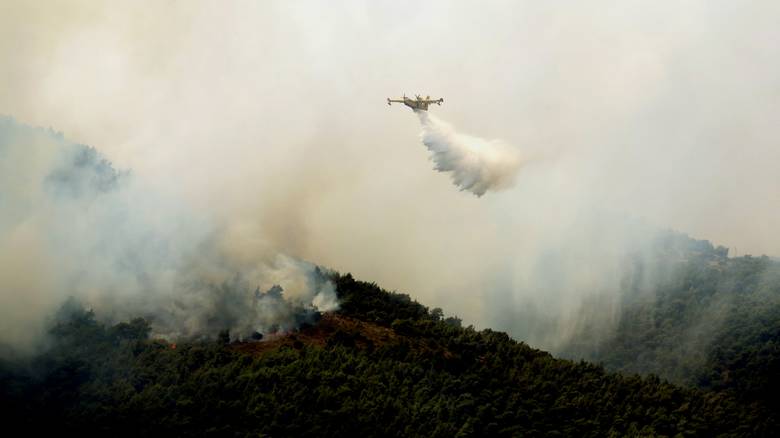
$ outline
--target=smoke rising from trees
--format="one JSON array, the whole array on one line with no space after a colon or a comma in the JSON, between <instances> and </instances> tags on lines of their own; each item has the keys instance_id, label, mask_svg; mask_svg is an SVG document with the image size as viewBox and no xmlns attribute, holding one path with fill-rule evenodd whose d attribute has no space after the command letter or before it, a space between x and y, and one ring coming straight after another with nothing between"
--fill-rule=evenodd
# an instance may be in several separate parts
<instances>
[{"instance_id":1,"label":"smoke rising from trees","mask_svg":"<svg viewBox=\"0 0 780 438\"><path fill-rule=\"evenodd\" d=\"M250 263L240 263L221 242L218 227L211 219L193 213L181 202L149 190L129 172L119 172L92 147L70 143L60 134L19 124L9 118L0 119L0 275L0 343L22 348L31 346L44 329L46 318L70 296L113 320L142 315L151 321L156 335L174 338L210 337L227 328L237 338L272 329L292 329L309 315L338 308L334 286L316 266L279 253L267 253Z\"/></svg>"},{"instance_id":2,"label":"smoke rising from trees","mask_svg":"<svg viewBox=\"0 0 780 438\"><path fill-rule=\"evenodd\" d=\"M0 41L0 112L36 126L52 126L74 141L92 145L120 167L132 169L133 182L147 187L123 192L160 195L139 218L158 224L160 235L181 233L176 220L164 219L185 203L182 226L205 238L186 241L178 249L197 258L169 257L193 265L203 258L203 274L218 284L240 272L253 294L257 265L273 266L275 254L284 253L366 279L462 317L465 324L501 329L540 348L551 348L583 318L611 322L613 305L597 305L585 316L582 301L613 302L622 288L627 254L643 253L648 230L669 227L744 253L779 255L780 187L778 132L780 65L776 57L780 12L777 1L755 1L747 7L723 0L685 2L614 2L597 7L546 2L418 3L345 1L335 5L312 2L250 2L227 5L208 2L59 2L40 7L37 2L5 1L0 21L5 36ZM448 102L432 112L464 132L495 136L520 149L526 161L511 188L479 198L455 190L446 174L431 171L430 153L413 140L419 129L408 112L386 106L385 99L405 89L443 97ZM74 262L75 256L58 259L49 270L27 269L48 261L32 222L1 243L8 262L1 266L19 310L48 305L28 290L58 289L58 278L37 275ZM0 209L0 228L26 215L32 201L22 192L0 195L17 207ZM69 245L67 229L89 228L75 215L59 215L60 245ZM143 239L130 239L151 255L178 247ZM24 173L3 161L3 181L26 181ZM231 256L225 267L206 259L217 250ZM113 231L131 234L139 228L115 226ZM154 257L126 264L160 264Z\"/></svg>"}]
</instances>

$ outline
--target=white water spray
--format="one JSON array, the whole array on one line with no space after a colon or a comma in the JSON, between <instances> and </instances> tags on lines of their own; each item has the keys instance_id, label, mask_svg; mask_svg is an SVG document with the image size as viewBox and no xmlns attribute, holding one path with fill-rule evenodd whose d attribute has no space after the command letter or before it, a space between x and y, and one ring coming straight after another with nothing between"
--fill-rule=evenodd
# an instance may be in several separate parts
<instances>
[{"instance_id":1,"label":"white water spray","mask_svg":"<svg viewBox=\"0 0 780 438\"><path fill-rule=\"evenodd\" d=\"M436 170L442 172L451 172L452 182L462 190L467 190L480 197L489 190L494 191L510 188L514 183L515 177L524 162L519 151L499 140L488 140L458 133L447 123L431 115L426 111L415 111L419 117L423 128L421 135L422 142L431 151Z\"/></svg>"}]
</instances>

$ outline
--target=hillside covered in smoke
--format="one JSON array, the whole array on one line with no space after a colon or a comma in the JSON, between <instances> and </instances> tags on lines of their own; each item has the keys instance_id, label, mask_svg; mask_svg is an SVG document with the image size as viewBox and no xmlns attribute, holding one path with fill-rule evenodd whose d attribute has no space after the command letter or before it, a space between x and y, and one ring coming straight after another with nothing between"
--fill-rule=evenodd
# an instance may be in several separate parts
<instances>
[{"instance_id":1,"label":"hillside covered in smoke","mask_svg":"<svg viewBox=\"0 0 780 438\"><path fill-rule=\"evenodd\" d=\"M603 325L583 323L560 352L562 356L603 363L607 369L628 373L653 374L679 384L729 392L738 396L745 402L761 402L776 411L780 406L780 281L780 262L766 256L728 257L728 249L669 232L658 244L651 259L635 259L630 263L634 270L633 281L624 285L615 324L607 328ZM582 313L599 314L586 306Z\"/></svg>"},{"instance_id":2,"label":"hillside covered in smoke","mask_svg":"<svg viewBox=\"0 0 780 438\"><path fill-rule=\"evenodd\" d=\"M108 322L141 316L149 320L153 334L171 339L209 337L221 330L228 330L235 338L247 338L270 329L290 330L319 312L338 308L333 283L314 265L279 253L265 252L248 262L239 259L221 241L220 224L189 209L184 203L149 188L127 171L118 171L93 148L67 141L62 135L51 130L29 127L6 117L0 119L0 341L5 349L26 352L41 346L46 321L69 297L91 308Z\"/></svg>"},{"instance_id":3,"label":"hillside covered in smoke","mask_svg":"<svg viewBox=\"0 0 780 438\"><path fill-rule=\"evenodd\" d=\"M16 426L32 433L55 429L60 433L85 433L90 435L263 436L685 436L769 436L776 428L775 418L761 404L742 403L728 394L679 387L656 378L613 374L594 364L557 359L497 331L461 327L459 319L444 316L440 308L431 310L404 295L385 292L375 285L354 280L351 275L332 275L342 308L292 333L268 337L259 342L230 342L229 337L173 344L149 337L149 323L142 318L109 326L98 321L100 315L75 307L64 309L50 328L51 349L23 363L0 361L0 406Z\"/></svg>"},{"instance_id":4,"label":"hillside covered in smoke","mask_svg":"<svg viewBox=\"0 0 780 438\"><path fill-rule=\"evenodd\" d=\"M193 435L205 434L335 435L502 436L553 434L584 436L659 435L768 435L777 425L780 324L780 263L767 257L728 258L728 249L679 234L642 227L605 230L605 235L626 234L620 255L588 250L586 254L609 256L608 269L592 271L593 262L555 247L542 253L526 292L553 306L512 306L500 322L528 341L548 340L556 356L602 364L571 362L534 349L502 332L461 327L461 320L427 308L409 299L262 246L240 255L226 240L220 221L189 208L184 201L147 186L130 171L118 170L94 148L68 141L61 134L0 117L0 406L31 432L50 423L74 432ZM520 156L496 158L495 154L515 154L501 144L466 138L439 121L424 120L424 139L439 170L450 173L456 185L477 195L509 186L521 163Z\"/></svg>"}]
</instances>

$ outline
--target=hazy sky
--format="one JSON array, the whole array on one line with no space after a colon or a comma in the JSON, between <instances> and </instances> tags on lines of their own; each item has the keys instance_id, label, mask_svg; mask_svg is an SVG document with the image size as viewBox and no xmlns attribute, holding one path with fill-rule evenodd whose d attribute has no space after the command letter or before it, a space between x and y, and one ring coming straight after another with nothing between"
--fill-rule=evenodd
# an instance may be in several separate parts
<instances>
[{"instance_id":1,"label":"hazy sky","mask_svg":"<svg viewBox=\"0 0 780 438\"><path fill-rule=\"evenodd\" d=\"M224 228L226 244L248 259L271 248L407 292L429 305L442 307L480 325L500 323L515 306L571 303L579 290L612 281L616 258L632 235L625 222L670 227L745 253L780 255L780 234L773 229L780 221L780 62L778 58L780 3L772 1L465 2L313 2L5 1L0 4L0 113L33 125L54 127L71 140L91 145L159 190L180 197ZM435 172L419 136L420 124L409 108L385 105L385 99L407 93L445 97L444 105L430 110L462 132L512 144L529 160L511 190L478 197L454 188L446 175ZM566 260L554 273L567 275L556 296L534 296L552 258L559 261Z\"/></svg>"}]
</instances>

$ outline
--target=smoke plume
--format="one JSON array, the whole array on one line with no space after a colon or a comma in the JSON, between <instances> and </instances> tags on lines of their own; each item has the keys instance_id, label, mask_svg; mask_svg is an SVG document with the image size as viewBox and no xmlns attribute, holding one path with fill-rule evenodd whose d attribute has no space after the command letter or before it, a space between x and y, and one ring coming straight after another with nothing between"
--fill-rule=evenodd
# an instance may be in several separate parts
<instances>
[{"instance_id":1,"label":"smoke plume","mask_svg":"<svg viewBox=\"0 0 780 438\"><path fill-rule=\"evenodd\" d=\"M443 172L450 172L454 184L462 190L467 190L480 197L490 190L494 191L508 188L512 186L518 171L523 163L522 158L517 150L499 140L487 140L458 133L448 124L431 115L426 111L415 110L419 117L423 128L421 139L432 155L436 170Z\"/></svg>"},{"instance_id":2,"label":"smoke plume","mask_svg":"<svg viewBox=\"0 0 780 438\"><path fill-rule=\"evenodd\" d=\"M57 280L80 281L79 270L59 265L79 260L65 245L72 228L77 247L144 255L120 258L124 271L145 270L158 285L169 271L171 296L215 296L201 285L231 285L238 272L250 305L255 290L268 291L274 284L266 274L282 264L275 255L282 253L344 271L462 317L465 324L504 330L538 348L553 349L583 321L611 321L611 306L593 305L584 313L582 302L615 302L620 294L627 253L647 254L643 245L650 227L672 228L734 249L730 254L780 254L779 129L780 58L776 57L780 15L778 1L758 0L747 6L724 0L684 2L611 2L608 9L558 2L425 2L425 7L400 2L223 2L95 1L41 2L3 0L0 18L0 112L37 126L52 126L134 172L119 179L121 188L87 200L59 202L54 213L73 205L74 214L47 215L44 206L67 193L29 196L23 190L40 154L26 154L24 166L0 151L0 278L0 334L27 333L17 324L75 288ZM513 189L480 198L455 191L443 173L431 172L422 147L398 147L419 131L404 112L391 111L382 101L403 87L446 98L447 119L458 129L487 133L520 148L524 165ZM123 288L141 306L146 289L129 274ZM91 257L87 278L94 278L117 257ZM112 227L92 209L120 212L124 221ZM179 315L200 310L193 297L177 314L152 308L151 314ZM200 328L211 311L189 321ZM279 281L287 297L294 288Z\"/></svg>"},{"instance_id":3,"label":"smoke plume","mask_svg":"<svg viewBox=\"0 0 780 438\"><path fill-rule=\"evenodd\" d=\"M10 118L0 118L0 301L0 342L20 348L32 346L44 329L46 317L70 297L96 310L98 315L113 321L142 315L151 321L156 336L194 338L209 337L227 328L236 339L278 328L290 329L319 312L337 308L334 286L315 265L278 253L266 253L247 261L235 255L223 244L219 225L171 197L152 191L129 172L119 172L93 148L68 142L61 134L18 124Z\"/></svg>"}]
</instances>

